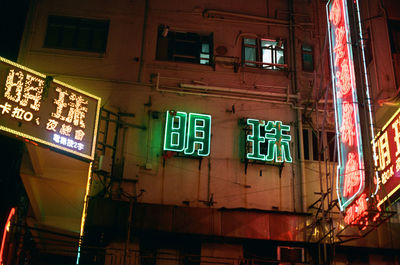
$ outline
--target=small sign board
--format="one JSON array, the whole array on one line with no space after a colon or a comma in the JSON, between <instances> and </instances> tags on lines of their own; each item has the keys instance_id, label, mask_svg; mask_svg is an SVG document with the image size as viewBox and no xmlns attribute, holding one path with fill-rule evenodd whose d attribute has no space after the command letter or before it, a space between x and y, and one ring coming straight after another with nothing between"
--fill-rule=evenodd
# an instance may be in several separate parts
<instances>
[{"instance_id":1,"label":"small sign board","mask_svg":"<svg viewBox=\"0 0 400 265\"><path fill-rule=\"evenodd\" d=\"M25 67L0 57L0 131L4 131L30 140L86 159L93 160L94 156L100 105L100 98L83 91Z\"/></svg>"}]
</instances>

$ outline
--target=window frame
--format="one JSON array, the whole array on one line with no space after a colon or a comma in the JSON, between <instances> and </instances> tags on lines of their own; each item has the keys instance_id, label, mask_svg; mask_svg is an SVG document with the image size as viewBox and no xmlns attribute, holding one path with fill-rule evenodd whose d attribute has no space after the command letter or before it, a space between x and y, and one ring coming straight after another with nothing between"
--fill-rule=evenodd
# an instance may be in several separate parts
<instances>
[{"instance_id":1,"label":"window frame","mask_svg":"<svg viewBox=\"0 0 400 265\"><path fill-rule=\"evenodd\" d=\"M67 16L49 15L47 18L47 23L43 47L52 49L84 52L97 53L101 54L106 53L109 33L110 20L102 19L97 19ZM88 37L87 42L82 44L79 37L80 33Z\"/></svg>"},{"instance_id":2,"label":"window frame","mask_svg":"<svg viewBox=\"0 0 400 265\"><path fill-rule=\"evenodd\" d=\"M302 67L302 71L307 72L313 72L315 69L314 51L314 47L312 45L306 44L302 44L301 47L301 51ZM305 59L305 55L311 55L312 62L311 65L313 67L309 68L306 68ZM311 51L307 51L306 52L305 47L307 47L311 49Z\"/></svg>"},{"instance_id":3,"label":"window frame","mask_svg":"<svg viewBox=\"0 0 400 265\"><path fill-rule=\"evenodd\" d=\"M174 30L171 30L163 24L158 27L157 41L156 54L155 59L158 61L163 61L184 63L188 63L211 66L213 65L213 33L205 34L194 32Z\"/></svg>"},{"instance_id":4,"label":"window frame","mask_svg":"<svg viewBox=\"0 0 400 265\"><path fill-rule=\"evenodd\" d=\"M320 137L322 137L324 152L321 156L322 161L318 159L316 152L318 149L318 142L316 141L317 137L316 133L313 129L309 128L303 128L303 143L299 143L303 145L304 161L314 162L323 161L327 158L328 162L335 163L338 161L338 155L336 149L336 156L334 160L334 152L335 144L336 132L332 130L325 130L324 135L320 130ZM307 139L305 136L305 131L307 131ZM328 133L333 138L329 139ZM308 153L308 157L306 157L305 153ZM330 149L333 148L333 150Z\"/></svg>"},{"instance_id":5,"label":"window frame","mask_svg":"<svg viewBox=\"0 0 400 265\"><path fill-rule=\"evenodd\" d=\"M242 37L242 60L241 64L243 67L254 68L269 70L286 70L288 67L286 62L287 58L286 45L286 41L283 39L278 39L278 40L266 38L252 37ZM246 48L255 49L255 55L256 61L252 61L246 60ZM271 62L264 61L264 50L271 50ZM275 42L276 44L275 46L271 46L267 48L263 46L263 42ZM255 40L255 44L246 43L246 40ZM282 57L284 62L283 64L277 62ZM279 57L278 54L281 50L284 56Z\"/></svg>"}]
</instances>

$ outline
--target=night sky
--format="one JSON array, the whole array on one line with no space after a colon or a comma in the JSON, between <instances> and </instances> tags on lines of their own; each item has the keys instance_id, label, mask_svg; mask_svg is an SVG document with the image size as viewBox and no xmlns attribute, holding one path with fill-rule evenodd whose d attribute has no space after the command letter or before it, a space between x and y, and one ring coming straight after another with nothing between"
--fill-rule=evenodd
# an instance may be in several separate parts
<instances>
[{"instance_id":1,"label":"night sky","mask_svg":"<svg viewBox=\"0 0 400 265\"><path fill-rule=\"evenodd\" d=\"M13 61L17 61L19 47L24 27L29 5L30 0L5 0L1 1L0 14L0 56L4 57Z\"/></svg>"},{"instance_id":2,"label":"night sky","mask_svg":"<svg viewBox=\"0 0 400 265\"><path fill-rule=\"evenodd\" d=\"M19 166L23 148L22 142L13 139L2 135L0 135L0 169L1 167L0 176L0 230L4 225L11 207L19 205L20 196L23 191L22 183L18 175L19 173ZM22 36L29 4L29 0L6 0L1 2L0 9L0 56L13 61L17 61L20 43Z\"/></svg>"}]
</instances>

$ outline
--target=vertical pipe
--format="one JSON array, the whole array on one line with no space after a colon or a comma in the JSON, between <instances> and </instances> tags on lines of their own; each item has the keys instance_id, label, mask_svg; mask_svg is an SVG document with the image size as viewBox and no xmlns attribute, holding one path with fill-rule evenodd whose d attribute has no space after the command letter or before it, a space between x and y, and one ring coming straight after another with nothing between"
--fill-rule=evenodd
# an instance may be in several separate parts
<instances>
[{"instance_id":1,"label":"vertical pipe","mask_svg":"<svg viewBox=\"0 0 400 265\"><path fill-rule=\"evenodd\" d=\"M208 160L208 176L207 191L207 199L209 202L210 198L210 191L211 175L211 163L210 159L211 159L209 155Z\"/></svg>"},{"instance_id":2,"label":"vertical pipe","mask_svg":"<svg viewBox=\"0 0 400 265\"><path fill-rule=\"evenodd\" d=\"M127 258L129 243L130 243L131 225L132 221L133 209L134 198L132 197L130 198L129 199L130 204L129 211L129 217L127 227L127 234L125 243L124 250L123 264L127 264L126 262Z\"/></svg>"},{"instance_id":3,"label":"vertical pipe","mask_svg":"<svg viewBox=\"0 0 400 265\"><path fill-rule=\"evenodd\" d=\"M297 75L296 68L297 70L296 55L296 46L295 31L294 18L293 20L294 14L294 7L293 0L289 0L289 28L290 56L291 60L290 65L292 92L294 94L298 94L297 81Z\"/></svg>"},{"instance_id":4,"label":"vertical pipe","mask_svg":"<svg viewBox=\"0 0 400 265\"><path fill-rule=\"evenodd\" d=\"M302 116L301 109L298 108L296 109L297 113L297 119L299 134L299 140L298 138L299 144L298 142L300 157L300 168L299 168L301 180L301 195L302 211L305 212L307 211L306 189L306 187L305 168L304 155L304 149L303 142L304 144L303 135Z\"/></svg>"},{"instance_id":5,"label":"vertical pipe","mask_svg":"<svg viewBox=\"0 0 400 265\"><path fill-rule=\"evenodd\" d=\"M142 73L144 61L143 57L144 55L144 50L146 38L147 25L148 11L148 4L149 0L145 0L144 15L143 28L141 46L140 61L138 73L138 77L137 81L140 82L142 81Z\"/></svg>"}]
</instances>

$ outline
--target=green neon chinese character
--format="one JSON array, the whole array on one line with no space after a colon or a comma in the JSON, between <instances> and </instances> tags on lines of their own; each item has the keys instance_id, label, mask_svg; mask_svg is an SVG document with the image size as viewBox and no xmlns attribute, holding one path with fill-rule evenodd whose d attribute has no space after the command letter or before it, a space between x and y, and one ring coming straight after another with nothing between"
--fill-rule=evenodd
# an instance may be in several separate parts
<instances>
[{"instance_id":1,"label":"green neon chinese character","mask_svg":"<svg viewBox=\"0 0 400 265\"><path fill-rule=\"evenodd\" d=\"M291 163L292 162L292 158L290 154L289 142L291 141L291 135L283 134L282 132L286 131L290 132L290 125L282 125L282 121L269 121L265 127L265 131L270 133L265 133L265 139L269 140L268 143L268 153L266 157L266 161L272 161L276 157L275 161L278 162L283 162L283 161Z\"/></svg>"},{"instance_id":2,"label":"green neon chinese character","mask_svg":"<svg viewBox=\"0 0 400 265\"><path fill-rule=\"evenodd\" d=\"M211 123L211 116L203 114L189 113L188 129L187 142L186 147L184 153L188 155L192 155L196 153L196 155L203 156L208 156L210 152ZM202 146L196 150L196 144Z\"/></svg>"},{"instance_id":3,"label":"green neon chinese character","mask_svg":"<svg viewBox=\"0 0 400 265\"><path fill-rule=\"evenodd\" d=\"M247 158L250 159L261 160L265 160L265 155L261 154L260 151L260 144L265 142L265 138L260 134L262 125L260 124L259 120L251 119L247 119L247 124L251 126L252 128L252 133L251 135L247 135L247 140L252 143L252 152L247 154Z\"/></svg>"},{"instance_id":4,"label":"green neon chinese character","mask_svg":"<svg viewBox=\"0 0 400 265\"><path fill-rule=\"evenodd\" d=\"M164 150L180 152L184 150L186 141L185 136L186 138L186 134L187 114L184 112L177 112L167 111L166 118L165 130L164 145Z\"/></svg>"}]
</instances>

